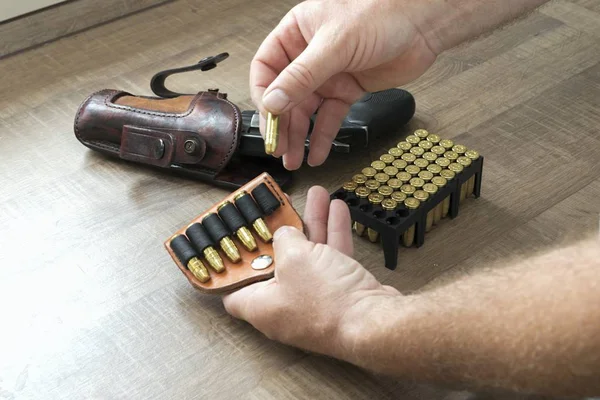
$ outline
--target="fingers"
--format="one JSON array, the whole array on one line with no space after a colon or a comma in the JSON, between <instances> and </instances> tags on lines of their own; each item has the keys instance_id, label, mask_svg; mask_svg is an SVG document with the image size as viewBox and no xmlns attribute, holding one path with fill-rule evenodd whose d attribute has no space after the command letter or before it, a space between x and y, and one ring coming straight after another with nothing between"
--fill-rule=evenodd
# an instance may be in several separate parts
<instances>
[{"instance_id":1,"label":"fingers","mask_svg":"<svg viewBox=\"0 0 600 400\"><path fill-rule=\"evenodd\" d=\"M329 193L323 187L315 186L309 189L307 196L306 205L304 213L304 220L306 227L308 239L313 242L323 244L327 243L327 228L329 213L330 200Z\"/></svg>"},{"instance_id":2,"label":"fingers","mask_svg":"<svg viewBox=\"0 0 600 400\"><path fill-rule=\"evenodd\" d=\"M259 307L262 311L270 303L269 300L275 287L275 280L271 279L266 281L258 282L240 289L223 297L223 303L227 312L234 317L240 319L244 320L252 324L256 313L255 307Z\"/></svg>"},{"instance_id":3,"label":"fingers","mask_svg":"<svg viewBox=\"0 0 600 400\"><path fill-rule=\"evenodd\" d=\"M297 250L303 244L308 242L307 237L299 230L291 226L282 226L273 234L273 250L275 257L277 263L277 258L284 256L290 250Z\"/></svg>"},{"instance_id":4,"label":"fingers","mask_svg":"<svg viewBox=\"0 0 600 400\"><path fill-rule=\"evenodd\" d=\"M262 102L265 109L278 115L288 111L301 103L313 93L331 77L344 69L344 61L332 43L331 37L321 30L314 37L303 52L286 66L267 88L263 94ZM324 54L337 55L330 57L323 57Z\"/></svg>"},{"instance_id":5,"label":"fingers","mask_svg":"<svg viewBox=\"0 0 600 400\"><path fill-rule=\"evenodd\" d=\"M317 115L314 129L311 135L309 156L307 161L310 166L317 166L322 164L327 158L330 152L332 143L338 133L342 123L350 108L350 105L338 99L326 99L322 104Z\"/></svg>"},{"instance_id":6,"label":"fingers","mask_svg":"<svg viewBox=\"0 0 600 400\"><path fill-rule=\"evenodd\" d=\"M350 257L353 257L353 245L351 225L351 216L347 205L342 200L335 200L331 202L327 228L327 244Z\"/></svg>"},{"instance_id":7,"label":"fingers","mask_svg":"<svg viewBox=\"0 0 600 400\"><path fill-rule=\"evenodd\" d=\"M317 108L320 101L319 95L313 94L298 107L293 109L290 113L290 117L288 129L288 141L287 152L284 156L284 165L287 170L296 170L301 166L304 159L305 149L305 143L310 124L310 118Z\"/></svg>"}]
</instances>

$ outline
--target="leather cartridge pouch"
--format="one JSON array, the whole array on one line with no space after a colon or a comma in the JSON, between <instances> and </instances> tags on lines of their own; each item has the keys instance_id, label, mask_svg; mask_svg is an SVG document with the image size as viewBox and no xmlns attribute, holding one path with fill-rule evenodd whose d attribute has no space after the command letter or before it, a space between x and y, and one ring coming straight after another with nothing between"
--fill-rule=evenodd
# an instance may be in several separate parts
<instances>
[{"instance_id":1,"label":"leather cartridge pouch","mask_svg":"<svg viewBox=\"0 0 600 400\"><path fill-rule=\"evenodd\" d=\"M81 105L76 114L74 129L76 138L90 149L131 162L161 169L201 180L215 185L234 189L240 187L265 171L269 172L278 184L285 186L291 178L291 174L285 170L280 160L249 157L237 154L242 126L242 118L240 108L227 99L227 93L220 93L217 89L199 92L195 94L179 94L165 89L164 82L168 75L198 69L207 70L215 67L217 62L226 58L226 54L201 60L198 64L186 68L164 71L156 75L152 81L152 90L160 96L154 97L139 96L120 90L105 89L91 95Z\"/></svg>"},{"instance_id":2,"label":"leather cartridge pouch","mask_svg":"<svg viewBox=\"0 0 600 400\"><path fill-rule=\"evenodd\" d=\"M278 207L271 213L262 217L271 234L275 232L281 226L292 226L300 230L304 231L303 223L299 215L272 177L268 173L264 173L226 197L193 219L164 242L164 246L181 272L193 287L204 293L215 294L230 292L259 281L265 280L273 277L276 266L272 243L262 241L248 222L249 228L255 239L258 247L255 251L248 251L232 232L229 236L239 251L242 260L233 263L227 256L217 243L215 247L225 265L225 271L218 273L207 267L211 278L205 282L201 282L184 263L188 260L182 260L176 253L171 245L174 239L187 234L190 244L195 247L195 256L208 266L208 262L202 255L202 249L197 247L187 229L196 223L207 224L204 219L208 214L218 214L220 206L227 201L235 204L237 196L244 192L251 194L258 186L265 186L279 203ZM260 262L257 266L255 261L264 259L271 260L266 264Z\"/></svg>"}]
</instances>

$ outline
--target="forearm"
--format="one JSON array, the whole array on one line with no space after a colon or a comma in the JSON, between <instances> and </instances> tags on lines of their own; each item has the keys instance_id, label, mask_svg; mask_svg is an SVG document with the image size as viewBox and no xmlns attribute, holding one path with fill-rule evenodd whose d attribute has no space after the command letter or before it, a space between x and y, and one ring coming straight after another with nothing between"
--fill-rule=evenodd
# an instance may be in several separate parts
<instances>
[{"instance_id":1,"label":"forearm","mask_svg":"<svg viewBox=\"0 0 600 400\"><path fill-rule=\"evenodd\" d=\"M460 281L430 292L406 297L395 296L367 299L358 305L351 319L359 321L346 330L346 359L363 367L405 378L472 387L500 388L563 395L599 395L600 388L600 241L594 241L556 251Z\"/></svg>"},{"instance_id":2,"label":"forearm","mask_svg":"<svg viewBox=\"0 0 600 400\"><path fill-rule=\"evenodd\" d=\"M453 47L507 23L540 6L549 0L435 0L431 1L413 0L406 0L404 6L404 12L419 30L434 53L438 54Z\"/></svg>"}]
</instances>

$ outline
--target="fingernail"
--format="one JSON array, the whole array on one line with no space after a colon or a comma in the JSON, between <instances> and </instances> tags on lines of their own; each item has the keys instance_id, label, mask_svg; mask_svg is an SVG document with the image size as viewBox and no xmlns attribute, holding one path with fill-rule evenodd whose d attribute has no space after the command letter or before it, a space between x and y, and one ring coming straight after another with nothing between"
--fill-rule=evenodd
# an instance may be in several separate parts
<instances>
[{"instance_id":1,"label":"fingernail","mask_svg":"<svg viewBox=\"0 0 600 400\"><path fill-rule=\"evenodd\" d=\"M263 104L265 108L272 112L276 114L283 111L287 107L290 102L289 97L280 89L274 89L266 95L263 99Z\"/></svg>"},{"instance_id":2,"label":"fingernail","mask_svg":"<svg viewBox=\"0 0 600 400\"><path fill-rule=\"evenodd\" d=\"M290 231L292 228L288 226L283 226L278 229L275 232L273 236L273 240L277 240L279 239Z\"/></svg>"}]
</instances>

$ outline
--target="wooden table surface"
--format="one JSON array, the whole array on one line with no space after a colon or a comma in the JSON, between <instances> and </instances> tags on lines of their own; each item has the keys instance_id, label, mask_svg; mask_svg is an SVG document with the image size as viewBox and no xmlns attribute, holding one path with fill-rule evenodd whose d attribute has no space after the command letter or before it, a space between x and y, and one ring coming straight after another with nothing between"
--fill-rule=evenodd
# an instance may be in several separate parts
<instances>
[{"instance_id":1,"label":"wooden table surface","mask_svg":"<svg viewBox=\"0 0 600 400\"><path fill-rule=\"evenodd\" d=\"M346 364L273 343L245 323L232 319L225 313L220 298L201 294L189 285L163 248L163 239L228 193L223 189L105 158L83 147L74 137L72 126L77 107L88 94L106 87L150 96L149 79L158 70L190 63L225 50L232 56L214 71L171 78L170 85L185 92L220 87L243 109L253 108L248 93L248 64L261 41L295 2L291 0L180 0L0 61L0 297L2 325L0 336L0 398L80 399L168 399L287 399L291 398L354 399L464 399L478 396L469 392L399 381L374 375ZM600 196L600 8L599 0L559 0L508 27L443 55L425 76L406 87L417 97L417 115L404 133L423 127L476 149L486 157L481 199L466 202L458 219L445 222L429 234L424 248L402 250L397 271L385 270L380 246L356 238L357 258L380 280L408 293L449 282L486 265L575 240L599 230ZM298 170L289 193L302 213L307 187L317 184L333 191L360 166L398 141L400 136L392 136L347 159L332 159L322 168Z\"/></svg>"}]
</instances>

